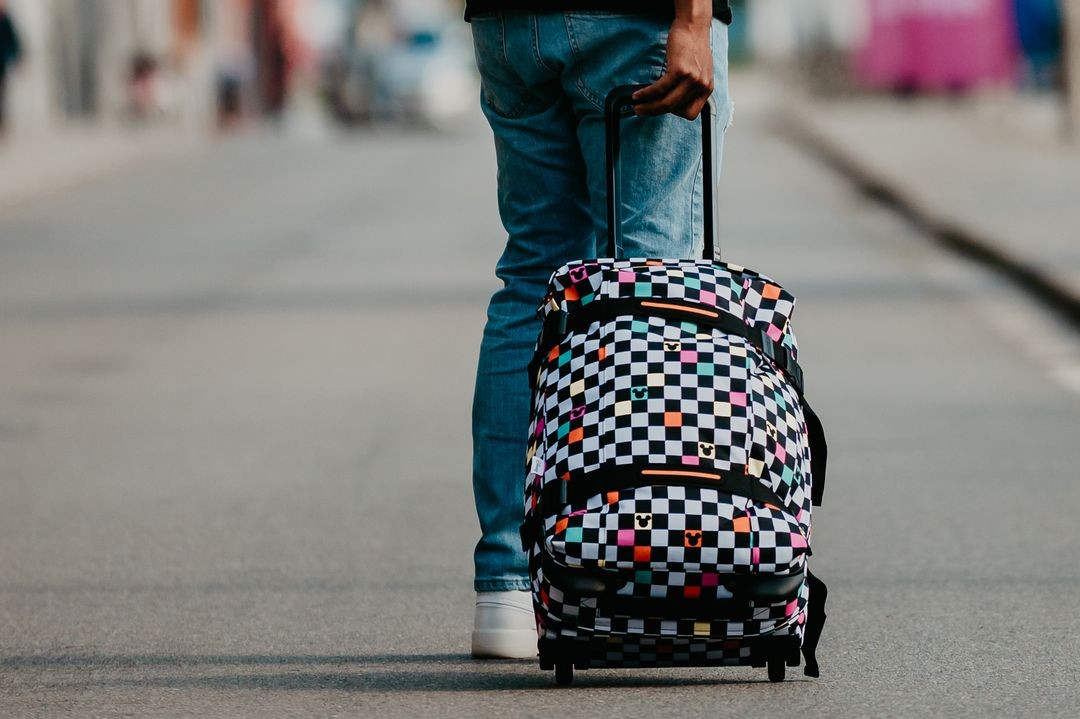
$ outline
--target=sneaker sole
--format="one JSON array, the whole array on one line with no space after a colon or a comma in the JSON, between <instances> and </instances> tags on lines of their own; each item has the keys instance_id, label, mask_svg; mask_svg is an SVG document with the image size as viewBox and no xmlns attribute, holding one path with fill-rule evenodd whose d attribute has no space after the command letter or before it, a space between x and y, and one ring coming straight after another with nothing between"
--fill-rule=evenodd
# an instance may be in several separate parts
<instances>
[{"instance_id":1,"label":"sneaker sole","mask_svg":"<svg viewBox=\"0 0 1080 719\"><path fill-rule=\"evenodd\" d=\"M479 659L534 659L538 656L536 632L531 630L488 630L488 631L472 631L472 657Z\"/></svg>"}]
</instances>

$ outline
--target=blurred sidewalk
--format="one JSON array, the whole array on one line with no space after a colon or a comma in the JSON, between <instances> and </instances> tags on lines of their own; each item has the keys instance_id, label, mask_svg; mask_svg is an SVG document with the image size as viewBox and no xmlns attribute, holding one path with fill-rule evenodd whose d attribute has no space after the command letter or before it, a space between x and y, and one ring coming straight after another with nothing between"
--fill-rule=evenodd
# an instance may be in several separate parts
<instances>
[{"instance_id":1,"label":"blurred sidewalk","mask_svg":"<svg viewBox=\"0 0 1080 719\"><path fill-rule=\"evenodd\" d=\"M798 137L874 195L896 206L932 231L944 244L1002 269L1074 317L1080 313L1080 148L1062 142L1055 128L1055 108L1035 100L997 98L977 100L864 98L837 100L819 100L786 94L785 121Z\"/></svg>"},{"instance_id":2,"label":"blurred sidewalk","mask_svg":"<svg viewBox=\"0 0 1080 719\"><path fill-rule=\"evenodd\" d=\"M95 125L76 125L53 132L10 136L0 144L0 210L20 204L155 159L185 153L207 142L207 136L172 125L145 127L130 127Z\"/></svg>"}]
</instances>

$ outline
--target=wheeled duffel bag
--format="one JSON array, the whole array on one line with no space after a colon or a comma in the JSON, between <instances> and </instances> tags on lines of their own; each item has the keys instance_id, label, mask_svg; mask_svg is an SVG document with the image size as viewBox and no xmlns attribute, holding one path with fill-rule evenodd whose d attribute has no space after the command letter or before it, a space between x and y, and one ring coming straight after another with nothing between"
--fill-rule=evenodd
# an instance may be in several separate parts
<instances>
[{"instance_id":1,"label":"wheeled duffel bag","mask_svg":"<svg viewBox=\"0 0 1080 719\"><path fill-rule=\"evenodd\" d=\"M609 258L571 262L554 272L540 314L544 323L529 372L534 387L522 540L529 556L541 668L555 669L558 684L570 683L574 668L748 664L767 667L770 680L783 680L786 666L798 666L802 649L808 675L818 676L814 651L824 618L825 586L808 572L812 510L823 492L826 447L820 423L805 401L796 340L789 322L795 299L769 277L714 259L715 218L710 107L703 112L705 207L705 260L615 259L620 237L619 127L636 86L613 90L607 101Z\"/></svg>"}]
</instances>

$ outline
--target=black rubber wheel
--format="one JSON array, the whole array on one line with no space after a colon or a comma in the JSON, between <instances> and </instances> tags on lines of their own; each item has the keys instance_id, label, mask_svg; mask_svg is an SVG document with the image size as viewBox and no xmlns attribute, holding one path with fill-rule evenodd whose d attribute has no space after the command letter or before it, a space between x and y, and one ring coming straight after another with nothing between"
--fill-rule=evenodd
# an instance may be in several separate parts
<instances>
[{"instance_id":1,"label":"black rubber wheel","mask_svg":"<svg viewBox=\"0 0 1080 719\"><path fill-rule=\"evenodd\" d=\"M572 663L567 662L565 663L558 663L555 667L555 681L558 686L566 686L571 684L573 680L573 673L574 671Z\"/></svg>"},{"instance_id":2,"label":"black rubber wheel","mask_svg":"<svg viewBox=\"0 0 1080 719\"><path fill-rule=\"evenodd\" d=\"M783 682L785 678L786 668L785 657L773 657L768 660L767 669L770 682Z\"/></svg>"}]
</instances>

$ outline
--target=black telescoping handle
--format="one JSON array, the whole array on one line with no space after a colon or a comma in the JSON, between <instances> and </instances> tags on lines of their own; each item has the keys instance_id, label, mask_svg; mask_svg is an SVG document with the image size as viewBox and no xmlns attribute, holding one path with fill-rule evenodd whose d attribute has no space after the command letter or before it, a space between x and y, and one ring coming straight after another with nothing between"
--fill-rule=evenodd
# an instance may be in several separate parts
<instances>
[{"instance_id":1,"label":"black telescoping handle","mask_svg":"<svg viewBox=\"0 0 1080 719\"><path fill-rule=\"evenodd\" d=\"M622 119L632 114L632 94L646 85L626 85L617 87L610 92L605 100L607 197L608 241L607 256L617 258L617 249L622 238L621 205L620 130ZM715 246L716 226L716 193L714 184L713 145L713 102L711 97L702 110L700 117L702 131L704 216L704 248L703 257L708 260L718 259Z\"/></svg>"}]
</instances>

